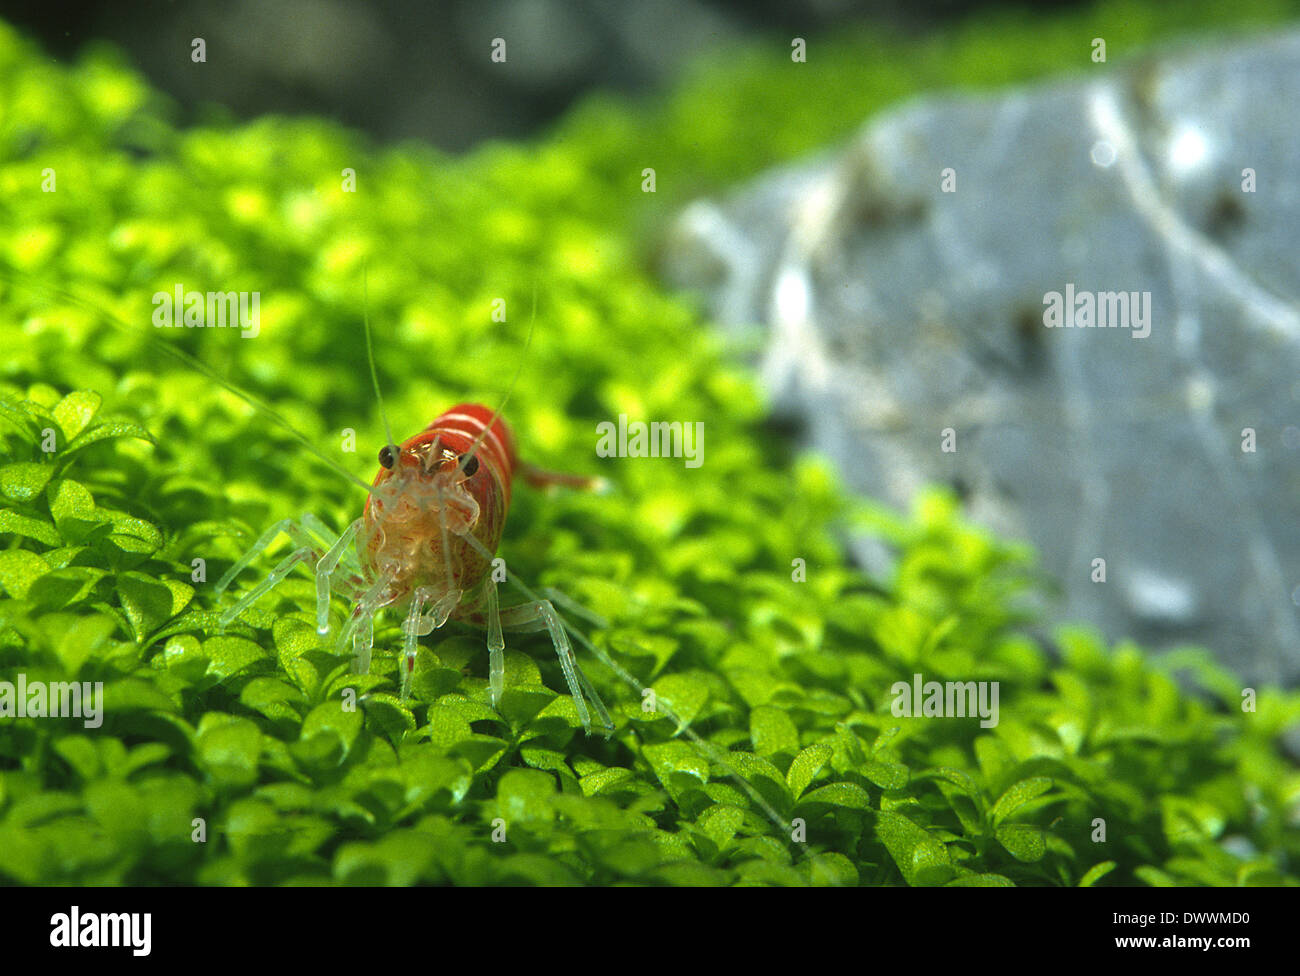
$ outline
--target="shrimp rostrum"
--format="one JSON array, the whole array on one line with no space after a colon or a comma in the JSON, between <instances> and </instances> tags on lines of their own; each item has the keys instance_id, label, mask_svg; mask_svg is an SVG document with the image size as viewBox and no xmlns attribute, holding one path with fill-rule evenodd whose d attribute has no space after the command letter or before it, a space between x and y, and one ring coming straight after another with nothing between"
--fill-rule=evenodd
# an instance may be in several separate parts
<instances>
[{"instance_id":1,"label":"shrimp rostrum","mask_svg":"<svg viewBox=\"0 0 1300 976\"><path fill-rule=\"evenodd\" d=\"M607 710L577 662L566 626L552 601L565 599L555 592L503 610L492 568L510 504L512 478L518 473L534 485L561 484L592 488L598 480L543 471L518 460L513 437L499 413L477 404L459 404L440 415L426 428L398 446L390 440L379 452L380 467L361 516L336 537L313 515L274 524L217 583L218 594L283 532L297 547L263 580L220 616L223 628L301 563L313 567L317 591L317 629L323 636L330 633L330 594L338 592L353 606L337 641L342 648L351 643L358 673L369 672L376 612L389 607L404 613L403 644L399 662L402 700L409 698L419 639L454 619L485 628L489 660L489 689L494 706L499 705L504 686L504 630L548 632L584 730L590 731L589 700L606 732L614 728Z\"/></svg>"}]
</instances>

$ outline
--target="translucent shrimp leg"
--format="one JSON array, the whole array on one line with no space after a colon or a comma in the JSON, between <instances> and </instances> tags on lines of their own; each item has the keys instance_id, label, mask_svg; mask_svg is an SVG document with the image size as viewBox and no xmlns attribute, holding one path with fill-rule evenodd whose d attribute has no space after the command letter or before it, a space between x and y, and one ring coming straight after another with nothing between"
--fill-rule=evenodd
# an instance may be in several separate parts
<instances>
[{"instance_id":1,"label":"translucent shrimp leg","mask_svg":"<svg viewBox=\"0 0 1300 976\"><path fill-rule=\"evenodd\" d=\"M583 695L585 690L606 731L612 732L614 728L612 720L595 690L582 672L574 656L569 638L563 623L551 602L543 599L500 611L500 626L524 631L547 630L559 659L566 681L584 729L590 732L590 717Z\"/></svg>"},{"instance_id":2,"label":"translucent shrimp leg","mask_svg":"<svg viewBox=\"0 0 1300 976\"><path fill-rule=\"evenodd\" d=\"M489 682L494 704L499 703L504 683L504 640L501 632L503 627L526 631L547 629L584 729L590 733L590 715L584 700L584 691L597 712L607 736L614 730L614 724L597 692L583 673L574 656L565 625L551 602L526 591L532 602L501 611L495 580L489 575L484 582L490 663ZM483 546L471 532L457 534L481 555L490 560L494 555ZM580 607L581 615L592 620L596 615ZM512 574L511 580L523 588Z\"/></svg>"},{"instance_id":3,"label":"translucent shrimp leg","mask_svg":"<svg viewBox=\"0 0 1300 976\"><path fill-rule=\"evenodd\" d=\"M608 629L609 625L607 620L557 589L543 586L538 591L560 609L583 619L601 629Z\"/></svg>"},{"instance_id":4,"label":"translucent shrimp leg","mask_svg":"<svg viewBox=\"0 0 1300 976\"><path fill-rule=\"evenodd\" d=\"M504 651L505 645L502 628L499 599L495 579L490 575L484 579L484 596L486 603L485 609L487 624L487 643L489 651L489 687L494 707L499 707L504 688Z\"/></svg>"},{"instance_id":5,"label":"translucent shrimp leg","mask_svg":"<svg viewBox=\"0 0 1300 976\"><path fill-rule=\"evenodd\" d=\"M219 628L227 626L258 599L285 578L297 563L315 561L314 573L317 587L317 617L319 633L328 633L328 616L331 586L349 597L355 596L356 579L360 577L360 567L348 548L360 525L360 520L353 523L338 538L312 513L305 513L298 520L284 519L269 528L254 544L217 582L215 592L221 594L239 573L250 565L282 532L299 545L293 552L279 563L265 579L224 612L219 619ZM344 565L348 576L338 579L334 574L345 554L349 557Z\"/></svg>"},{"instance_id":6,"label":"translucent shrimp leg","mask_svg":"<svg viewBox=\"0 0 1300 976\"><path fill-rule=\"evenodd\" d=\"M217 582L215 592L220 595L241 571L247 568L282 532L299 546L291 554L280 562L265 579L219 617L219 627L223 629L264 594L283 580L298 562L306 562L313 558L319 559L324 554L320 541L308 530L307 525L329 537L328 531L314 516L304 515L300 520L284 519L271 526L254 544Z\"/></svg>"},{"instance_id":7,"label":"translucent shrimp leg","mask_svg":"<svg viewBox=\"0 0 1300 976\"><path fill-rule=\"evenodd\" d=\"M339 645L344 647L350 638L353 645L355 671L360 674L368 674L373 646L373 619L377 610L391 602L390 584L392 580L387 576L382 576L359 596L339 639Z\"/></svg>"},{"instance_id":8,"label":"translucent shrimp leg","mask_svg":"<svg viewBox=\"0 0 1300 976\"><path fill-rule=\"evenodd\" d=\"M404 637L404 649L401 664L401 700L406 701L409 697L417 650L417 637L426 635L444 624L461 600L462 593L461 589L444 590L438 587L420 586L414 592L410 608L403 625ZM426 613L424 607L431 600L435 601Z\"/></svg>"},{"instance_id":9,"label":"translucent shrimp leg","mask_svg":"<svg viewBox=\"0 0 1300 976\"><path fill-rule=\"evenodd\" d=\"M772 806L749 781L742 777L723 752L699 736L663 699L659 698L656 703L656 710L678 725L678 734L683 734L702 751L709 760L723 769L736 781L771 822L784 833L788 826ZM562 624L581 645L644 697L646 687L580 632L567 624ZM525 595L537 602L539 596L512 573L508 579ZM566 597L564 601L571 603L580 616L596 616L592 612Z\"/></svg>"},{"instance_id":10,"label":"translucent shrimp leg","mask_svg":"<svg viewBox=\"0 0 1300 976\"><path fill-rule=\"evenodd\" d=\"M317 631L322 635L329 634L329 612L331 577L362 524L362 520L358 519L353 521L332 546L318 560L315 567L315 572L317 591Z\"/></svg>"}]
</instances>

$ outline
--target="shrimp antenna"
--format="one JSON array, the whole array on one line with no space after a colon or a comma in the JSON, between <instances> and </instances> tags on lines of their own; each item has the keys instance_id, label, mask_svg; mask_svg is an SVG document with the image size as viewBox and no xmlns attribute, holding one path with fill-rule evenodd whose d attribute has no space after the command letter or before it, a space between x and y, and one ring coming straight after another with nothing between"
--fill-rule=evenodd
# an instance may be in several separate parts
<instances>
[{"instance_id":1,"label":"shrimp antenna","mask_svg":"<svg viewBox=\"0 0 1300 976\"><path fill-rule=\"evenodd\" d=\"M303 447L336 473L370 493L373 488L325 453L277 411L254 395L238 387L207 364L181 349L165 342L148 332L132 326L113 312L61 287L24 281L6 271L0 272L0 276L17 285L25 284L34 289L53 295L105 319L121 331L134 336L144 335L155 345L185 365L211 380L267 417L279 426Z\"/></svg>"},{"instance_id":2,"label":"shrimp antenna","mask_svg":"<svg viewBox=\"0 0 1300 976\"><path fill-rule=\"evenodd\" d=\"M527 353L530 347L534 331L537 300L537 284L534 280L529 326L524 348L514 374L499 405L489 419L481 433L475 438L470 447L461 457L458 463L458 469L463 472L468 462L474 455L505 409L521 375L527 360Z\"/></svg>"},{"instance_id":3,"label":"shrimp antenna","mask_svg":"<svg viewBox=\"0 0 1300 976\"><path fill-rule=\"evenodd\" d=\"M394 459L397 457L397 450L391 434L391 427L386 414L378 381L372 341L372 333L368 313L368 261L363 267L363 319L367 356L372 384L384 428L386 443Z\"/></svg>"}]
</instances>

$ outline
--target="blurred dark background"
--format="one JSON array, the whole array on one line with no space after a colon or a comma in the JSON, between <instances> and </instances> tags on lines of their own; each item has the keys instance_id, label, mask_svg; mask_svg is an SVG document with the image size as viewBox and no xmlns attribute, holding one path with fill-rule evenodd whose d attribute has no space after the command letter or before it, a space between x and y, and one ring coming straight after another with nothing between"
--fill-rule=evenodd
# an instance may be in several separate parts
<instances>
[{"instance_id":1,"label":"blurred dark background","mask_svg":"<svg viewBox=\"0 0 1300 976\"><path fill-rule=\"evenodd\" d=\"M584 93L597 88L637 94L664 88L687 60L730 45L769 38L785 47L795 35L811 40L846 24L876 23L904 33L924 33L943 23L1006 4L977 0L426 0L153 0L116 4L52 3L48 0L3 0L0 16L23 28L57 58L71 58L88 42L107 39L121 48L154 85L177 99L184 124L210 104L225 106L237 119L272 113L325 115L384 139L417 138L457 152L485 139L521 137L552 121ZM506 38L506 64L492 64L489 51L494 37ZM191 62L191 40L199 36L207 43L207 64ZM1053 8L1081 5L1064 0L1049 0L1031 6Z\"/></svg>"}]
</instances>

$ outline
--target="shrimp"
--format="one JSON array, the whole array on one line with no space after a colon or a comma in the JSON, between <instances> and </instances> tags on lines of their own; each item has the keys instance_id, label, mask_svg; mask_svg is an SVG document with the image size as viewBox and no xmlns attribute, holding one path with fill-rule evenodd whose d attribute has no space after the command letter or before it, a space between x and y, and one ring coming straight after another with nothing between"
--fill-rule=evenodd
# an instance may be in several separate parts
<instances>
[{"instance_id":1,"label":"shrimp","mask_svg":"<svg viewBox=\"0 0 1300 976\"><path fill-rule=\"evenodd\" d=\"M351 640L358 673L369 673L375 614L386 606L405 611L400 672L400 700L409 700L417 652L417 640L456 618L486 628L489 657L489 690L494 707L499 707L504 688L504 629L548 631L584 731L592 732L588 697L608 737L615 728L606 707L576 661L566 628L551 599L539 598L502 610L493 567L510 504L512 480L517 471L535 486L562 484L586 488L602 488L604 479L550 472L519 461L513 437L501 415L522 369L522 362L495 412L479 404L460 403L439 415L423 430L399 445L394 444L379 385L367 312L363 323L372 385L384 422L386 442L377 455L381 467L370 487L363 513L322 551L312 534L329 539L329 530L311 514L274 524L217 582L218 596L282 531L299 545L259 584L219 617L223 629L300 563L315 562L317 631L328 636L331 592L338 590L353 606L338 642L344 647ZM535 297L525 349L530 345L536 307ZM353 544L356 558L343 559Z\"/></svg>"},{"instance_id":2,"label":"shrimp","mask_svg":"<svg viewBox=\"0 0 1300 976\"><path fill-rule=\"evenodd\" d=\"M595 489L601 480L546 471L519 461L513 436L500 415L479 404L457 404L400 445L386 443L377 454L380 465L362 514L323 550L313 535L326 537L328 530L312 516L277 523L216 583L218 595L283 531L299 545L266 579L220 616L223 628L301 562L313 562L317 589L317 627L322 636L328 634L330 597L337 590L354 604L339 643L351 640L358 672L368 673L373 643L373 619L381 608L405 609L400 697L409 699L418 641L453 618L486 628L489 654L489 688L494 705L499 705L504 686L504 629L548 631L584 730L590 731L589 699L607 733L614 728L605 706L576 661L566 629L551 599L539 599L502 610L492 566L508 513L513 476L519 472L534 486L561 484ZM345 550L355 543L356 559L343 562Z\"/></svg>"}]
</instances>

